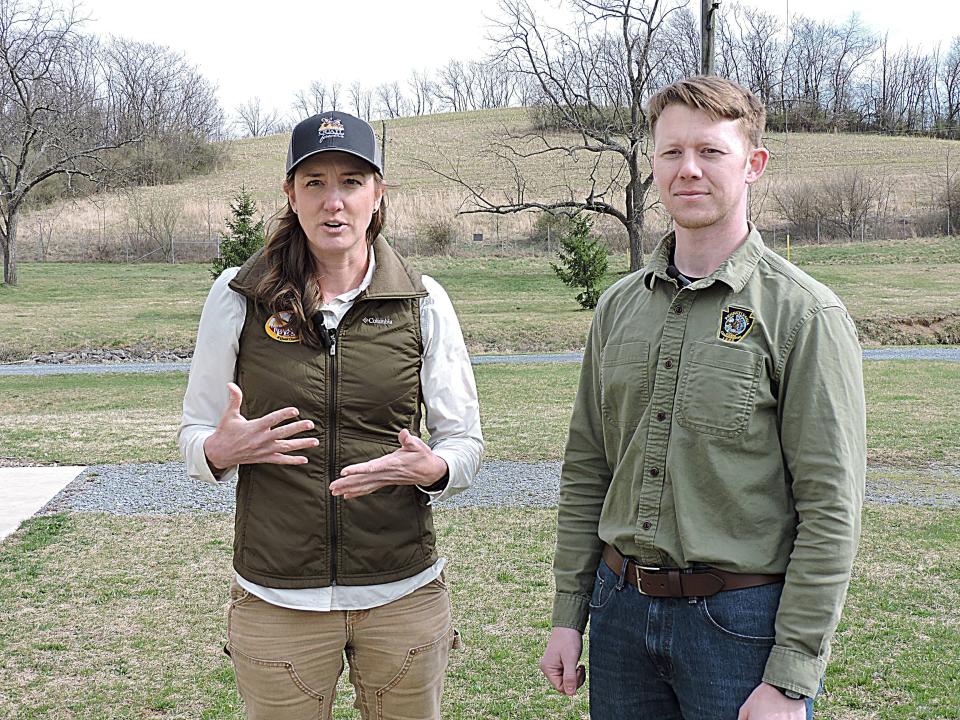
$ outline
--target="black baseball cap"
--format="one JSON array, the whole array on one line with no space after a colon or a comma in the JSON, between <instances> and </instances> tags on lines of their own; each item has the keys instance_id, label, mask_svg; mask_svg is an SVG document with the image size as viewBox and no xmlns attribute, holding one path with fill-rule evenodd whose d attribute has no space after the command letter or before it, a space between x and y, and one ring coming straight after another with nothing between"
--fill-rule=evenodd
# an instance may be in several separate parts
<instances>
[{"instance_id":1,"label":"black baseball cap","mask_svg":"<svg viewBox=\"0 0 960 720\"><path fill-rule=\"evenodd\" d=\"M286 172L288 176L300 162L309 157L322 152L335 151L348 153L367 161L382 175L383 171L379 147L373 129L366 121L340 111L331 111L312 116L298 123L292 131L286 162Z\"/></svg>"}]
</instances>

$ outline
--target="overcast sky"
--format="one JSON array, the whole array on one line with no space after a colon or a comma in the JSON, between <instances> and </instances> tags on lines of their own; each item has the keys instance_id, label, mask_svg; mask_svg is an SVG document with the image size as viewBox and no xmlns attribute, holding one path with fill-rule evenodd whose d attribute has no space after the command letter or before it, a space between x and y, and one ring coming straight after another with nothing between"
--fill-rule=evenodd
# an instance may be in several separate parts
<instances>
[{"instance_id":1,"label":"overcast sky","mask_svg":"<svg viewBox=\"0 0 960 720\"><path fill-rule=\"evenodd\" d=\"M244 11L245 4L220 0L168 0L142 3L129 0L80 0L82 9L91 17L86 30L102 35L112 34L162 44L181 52L218 86L221 102L227 112L254 95L286 115L298 90L307 88L312 80L338 80L346 88L355 80L368 87L395 80L404 82L413 70L434 70L452 59L480 59L489 48L490 17L498 16L497 0L358 0L315 2L280 0L256 5L258 13ZM906 3L880 0L745 0L744 4L755 5L782 16L799 13L818 19L844 20L855 10L872 29L889 33L891 44L932 47L940 41L946 48L952 36L960 34L960 4L954 0L912 0ZM534 4L557 5L557 0L530 0ZM699 1L691 0L691 8L699 15Z\"/></svg>"}]
</instances>

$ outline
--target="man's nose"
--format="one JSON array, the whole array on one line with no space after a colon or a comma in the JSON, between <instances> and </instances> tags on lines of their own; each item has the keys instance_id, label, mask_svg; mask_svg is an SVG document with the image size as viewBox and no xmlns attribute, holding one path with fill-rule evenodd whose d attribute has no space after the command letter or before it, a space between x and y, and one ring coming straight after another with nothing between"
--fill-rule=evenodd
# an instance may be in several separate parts
<instances>
[{"instance_id":1,"label":"man's nose","mask_svg":"<svg viewBox=\"0 0 960 720\"><path fill-rule=\"evenodd\" d=\"M683 155L679 173L682 178L699 178L702 174L699 165L699 158L695 152L687 152Z\"/></svg>"}]
</instances>

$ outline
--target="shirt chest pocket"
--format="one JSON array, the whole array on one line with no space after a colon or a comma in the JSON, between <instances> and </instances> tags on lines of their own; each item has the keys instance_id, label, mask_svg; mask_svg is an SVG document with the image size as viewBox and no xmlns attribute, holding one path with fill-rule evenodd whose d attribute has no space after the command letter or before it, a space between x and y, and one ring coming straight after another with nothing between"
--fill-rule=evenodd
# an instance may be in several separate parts
<instances>
[{"instance_id":1,"label":"shirt chest pocket","mask_svg":"<svg viewBox=\"0 0 960 720\"><path fill-rule=\"evenodd\" d=\"M754 410L763 363L763 358L758 354L745 350L702 342L692 344L689 357L680 378L680 394L676 417L678 423L684 428L719 437L732 438L743 432Z\"/></svg>"},{"instance_id":2,"label":"shirt chest pocket","mask_svg":"<svg viewBox=\"0 0 960 720\"><path fill-rule=\"evenodd\" d=\"M648 382L648 366L649 344L645 341L634 341L620 344L609 344L603 348L601 363L601 402L604 418L612 425L618 427L634 427L638 424L649 401Z\"/></svg>"}]
</instances>

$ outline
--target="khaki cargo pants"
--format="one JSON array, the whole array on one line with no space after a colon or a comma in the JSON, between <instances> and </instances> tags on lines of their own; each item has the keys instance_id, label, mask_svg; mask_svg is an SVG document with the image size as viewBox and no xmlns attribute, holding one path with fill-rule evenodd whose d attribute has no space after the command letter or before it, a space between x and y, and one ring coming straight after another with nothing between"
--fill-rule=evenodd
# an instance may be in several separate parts
<instances>
[{"instance_id":1,"label":"khaki cargo pants","mask_svg":"<svg viewBox=\"0 0 960 720\"><path fill-rule=\"evenodd\" d=\"M315 612L286 609L266 603L233 583L228 611L228 650L235 667L239 693L245 701L248 720L329 720L337 682L344 668L344 652L349 666L349 679L356 689L356 706L364 720L440 720L440 698L450 649L459 643L452 625L448 588L439 579L398 600L370 610Z\"/></svg>"}]
</instances>

